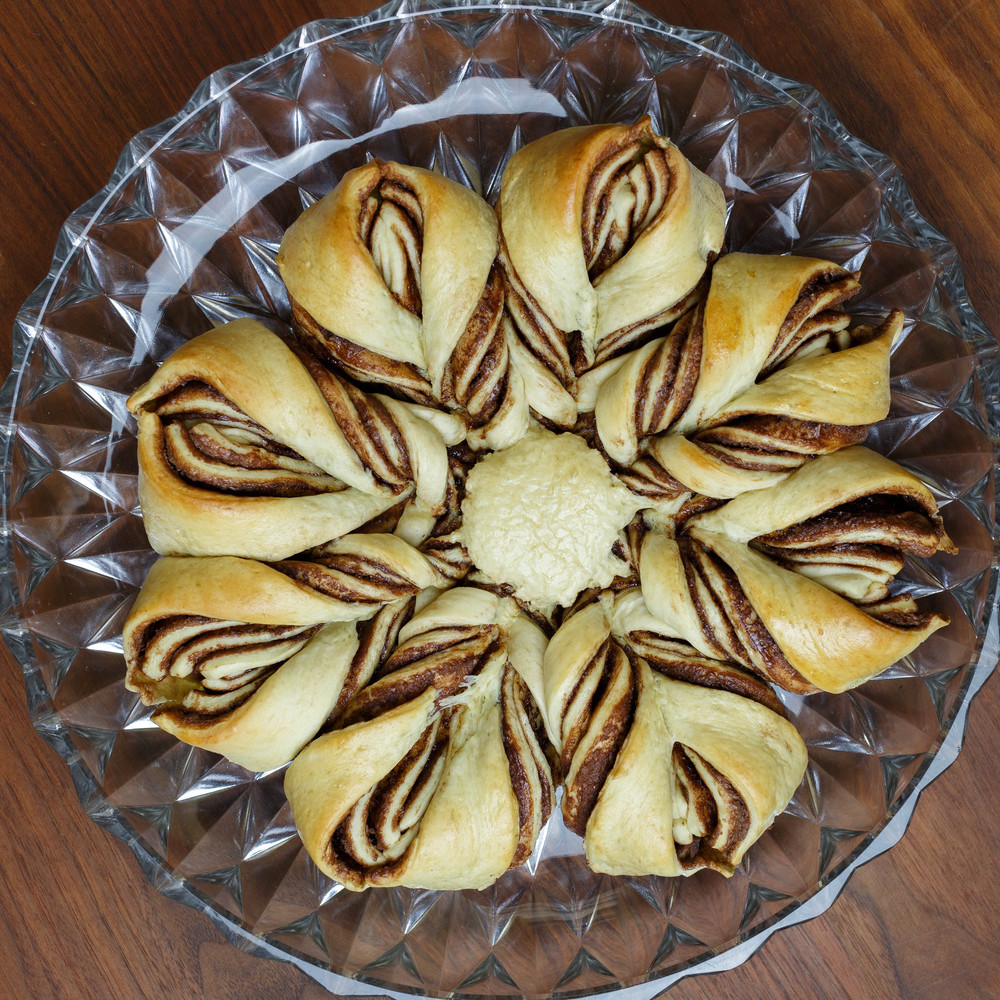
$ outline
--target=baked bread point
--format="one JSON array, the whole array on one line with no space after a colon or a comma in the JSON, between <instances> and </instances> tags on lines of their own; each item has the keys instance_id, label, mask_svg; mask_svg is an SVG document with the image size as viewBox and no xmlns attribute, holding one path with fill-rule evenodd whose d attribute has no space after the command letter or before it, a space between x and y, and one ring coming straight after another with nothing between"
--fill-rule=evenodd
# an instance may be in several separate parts
<instances>
[{"instance_id":1,"label":"baked bread point","mask_svg":"<svg viewBox=\"0 0 1000 1000\"><path fill-rule=\"evenodd\" d=\"M662 526L644 537L638 566L642 589L649 611L704 653L736 662L791 691L845 691L884 671L949 622L943 615L920 611L912 598L893 584L907 556L926 557L956 550L946 534L933 496L922 482L895 463L861 446L815 459L770 489L743 495L723 505L693 514L673 530Z\"/></svg>"},{"instance_id":2,"label":"baked bread point","mask_svg":"<svg viewBox=\"0 0 1000 1000\"><path fill-rule=\"evenodd\" d=\"M508 336L533 410L564 428L573 425L579 412L580 377L641 343L685 311L696 299L707 262L721 250L726 206L721 188L689 163L669 139L656 135L646 116L634 125L596 125L563 129L528 144L514 154L504 170L497 210L501 225L501 258L506 286Z\"/></svg>"},{"instance_id":3,"label":"baked bread point","mask_svg":"<svg viewBox=\"0 0 1000 1000\"><path fill-rule=\"evenodd\" d=\"M351 890L394 885L442 889L485 888L510 868L526 862L550 811L553 794L543 726L531 694L515 663L540 654L539 644L511 637L536 627L519 615L513 602L478 589L455 588L414 616L401 633L399 645L378 678L350 702L337 728L306 747L288 769L284 787L306 849L322 871Z\"/></svg>"},{"instance_id":4,"label":"baked bread point","mask_svg":"<svg viewBox=\"0 0 1000 1000\"><path fill-rule=\"evenodd\" d=\"M823 260L732 253L719 258L713 266L705 298L662 336L633 352L599 388L595 402L596 434L602 448L631 489L657 500L673 499L689 492L725 499L773 485L810 459L863 441L872 425L886 416L890 405L889 352L904 326L901 312L890 313L878 327L854 326L840 306L859 289L857 277L836 265Z\"/></svg>"},{"instance_id":5,"label":"baked bread point","mask_svg":"<svg viewBox=\"0 0 1000 1000\"><path fill-rule=\"evenodd\" d=\"M162 554L237 555L268 560L280 559L348 533L406 498L432 518L443 514L447 506L450 474L445 434L452 439L445 414L430 420L400 401L362 391L295 349L255 320L239 320L196 337L173 353L127 403L138 421L140 497L147 533L155 550Z\"/></svg>"},{"instance_id":6,"label":"baked bread point","mask_svg":"<svg viewBox=\"0 0 1000 1000\"><path fill-rule=\"evenodd\" d=\"M411 606L405 598L377 607L353 606L326 596L263 564L231 557L207 559L165 557L152 566L123 631L123 647L127 665L126 686L153 708L153 722L188 744L214 751L251 770L266 771L287 763L325 726L354 692L369 680Z\"/></svg>"},{"instance_id":7,"label":"baked bread point","mask_svg":"<svg viewBox=\"0 0 1000 1000\"><path fill-rule=\"evenodd\" d=\"M316 355L360 384L387 389L394 395L457 414L465 422L473 446L501 447L517 440L527 427L528 409L520 375L511 368L508 345L501 326L504 292L497 261L497 221L491 208L476 193L430 170L375 160L348 172L332 192L305 211L284 235L277 262L292 303L293 324L300 339Z\"/></svg>"},{"instance_id":8,"label":"baked bread point","mask_svg":"<svg viewBox=\"0 0 1000 1000\"><path fill-rule=\"evenodd\" d=\"M687 643L670 635L645 609L637 590L590 604L576 612L557 630L544 655L543 670L547 718L555 734L564 784L562 811L567 826L582 836L587 862L596 871L617 875L689 875L706 867L730 876L747 851L788 804L806 771L806 748L769 687L733 665L705 657Z\"/></svg>"}]
</instances>

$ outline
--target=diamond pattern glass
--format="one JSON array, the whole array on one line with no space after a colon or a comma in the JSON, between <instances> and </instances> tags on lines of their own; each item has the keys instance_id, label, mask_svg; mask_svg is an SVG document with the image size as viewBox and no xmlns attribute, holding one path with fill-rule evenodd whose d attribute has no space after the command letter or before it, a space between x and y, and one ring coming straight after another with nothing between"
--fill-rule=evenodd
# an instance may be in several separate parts
<instances>
[{"instance_id":1,"label":"diamond pattern glass","mask_svg":"<svg viewBox=\"0 0 1000 1000\"><path fill-rule=\"evenodd\" d=\"M580 995L644 984L636 995L653 996L682 975L731 966L748 957L775 928L823 912L853 868L898 840L920 791L958 752L969 700L996 663L996 454L998 365L996 343L969 306L954 249L917 213L893 164L845 132L819 94L765 72L724 36L668 27L626 2L482 3L395 2L358 21L321 21L305 26L266 56L210 76L178 115L133 139L107 187L65 223L49 276L18 314L14 370L3 389L5 463L3 545L8 572L0 596L0 630L24 667L35 728L66 758L87 812L130 845L155 887L204 911L241 947L292 961L332 990L437 995ZM431 166L495 199L504 162L515 148L555 128L591 121L630 121L645 113L726 190L729 250L812 253L861 271L863 292L849 310L864 320L898 307L906 312L905 336L893 352L893 410L867 442L924 478L939 498L948 531L962 551L907 566L906 583L953 622L877 680L843 696L784 697L810 749L809 773L791 804L728 882L707 871L686 880L597 876L584 864L578 840L553 817L530 863L483 892L444 893L398 889L345 893L317 872L299 843L282 790L282 771L255 774L162 733L125 687L120 634L125 615L152 560L137 501L135 428L123 401L177 345L219 323L249 315L278 330L288 321L288 300L274 263L283 230L349 168L375 156Z\"/></svg>"}]
</instances>

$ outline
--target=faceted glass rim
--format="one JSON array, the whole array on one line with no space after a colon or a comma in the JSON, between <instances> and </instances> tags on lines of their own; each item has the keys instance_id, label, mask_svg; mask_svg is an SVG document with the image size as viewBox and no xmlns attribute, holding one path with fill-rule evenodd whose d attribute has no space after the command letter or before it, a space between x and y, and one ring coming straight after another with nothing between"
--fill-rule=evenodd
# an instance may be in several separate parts
<instances>
[{"instance_id":1,"label":"faceted glass rim","mask_svg":"<svg viewBox=\"0 0 1000 1000\"><path fill-rule=\"evenodd\" d=\"M15 321L12 370L0 393L0 432L3 452L2 535L5 569L0 586L0 630L24 671L28 704L36 731L66 760L81 802L90 818L129 845L145 875L160 892L206 913L230 940L249 952L291 962L332 990L363 993L371 985L391 996L421 994L418 989L387 984L361 972L349 979L287 945L253 933L244 923L219 910L203 892L172 873L166 863L145 846L128 820L103 796L99 783L76 748L50 697L27 638L12 562L10 455L22 385L37 340L36 333L66 269L121 187L181 128L204 115L208 122L224 94L277 62L357 32L435 15L500 15L517 12L568 17L595 26L612 25L669 38L744 75L748 75L806 113L812 126L830 137L860 172L876 180L915 244L945 263L936 278L949 296L980 373L989 433L995 445L1000 434L1000 380L996 376L1000 347L969 301L960 262L949 240L919 213L896 163L844 129L828 101L813 88L767 71L723 33L670 26L627 0L586 0L582 3L466 0L393 0L361 18L319 19L298 28L263 56L219 69L204 80L177 114L139 133L126 145L106 185L68 217L59 233L49 273L24 303ZM998 648L997 563L999 497L994 501L993 548L984 618L966 674L947 718L914 776L892 802L885 817L840 863L824 873L813 888L723 946L711 947L662 976L652 972L629 982L586 990L586 995L614 992L646 984L645 997L688 975L734 967L756 952L774 931L826 911L857 867L891 847L905 831L920 793L954 760L960 750L971 699L995 668ZM566 997L585 994L578 989L553 994ZM482 996L458 991L449 996Z\"/></svg>"}]
</instances>

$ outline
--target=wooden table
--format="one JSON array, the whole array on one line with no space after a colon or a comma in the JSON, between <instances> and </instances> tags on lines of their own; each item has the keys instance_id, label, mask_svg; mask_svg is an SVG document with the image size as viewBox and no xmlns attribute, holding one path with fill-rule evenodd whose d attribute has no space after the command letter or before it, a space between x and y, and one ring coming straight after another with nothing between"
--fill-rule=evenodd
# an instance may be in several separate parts
<instances>
[{"instance_id":1,"label":"wooden table","mask_svg":"<svg viewBox=\"0 0 1000 1000\"><path fill-rule=\"evenodd\" d=\"M203 77L218 67L263 53L298 25L321 16L357 15L373 7L364 0L337 4L315 0L275 0L265 5L148 0L138 5L98 0L49 0L39 5L0 0L3 27L0 64L5 211L0 242L1 368L9 369L13 314L48 268L58 228L67 214L104 184L121 149L134 133L176 112ZM827 5L805 0L647 0L647 8L669 22L727 32L770 70L812 84L829 98L846 127L898 161L921 210L955 243L965 266L972 301L993 331L1000 330L1000 140L994 120L1000 94L1000 18L991 0L849 0ZM20 669L4 647L0 669L0 775L0 993L3 997L186 1000L277 997L315 1000L327 994L292 967L246 956L224 940L206 917L161 896L149 885L125 846L90 822L77 801L65 763L36 736L28 720ZM972 706L967 743L957 763L923 796L909 831L897 848L859 871L827 915L773 937L745 966L719 976L687 979L670 991L671 999L791 997L803 1000L848 996L870 1000L995 997L1000 982L998 825L995 819L1000 801L1000 679L993 677Z\"/></svg>"}]
</instances>

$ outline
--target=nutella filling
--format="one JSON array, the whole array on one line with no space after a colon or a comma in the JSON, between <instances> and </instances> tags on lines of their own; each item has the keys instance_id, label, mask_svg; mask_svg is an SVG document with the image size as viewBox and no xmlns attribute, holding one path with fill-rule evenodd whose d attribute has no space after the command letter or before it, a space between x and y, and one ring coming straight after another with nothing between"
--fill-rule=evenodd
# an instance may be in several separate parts
<instances>
[{"instance_id":1,"label":"nutella filling","mask_svg":"<svg viewBox=\"0 0 1000 1000\"><path fill-rule=\"evenodd\" d=\"M279 666L304 647L321 626L259 625L187 615L170 615L153 622L134 636L126 655L129 666L128 686L139 693L144 704L189 713L194 724L200 716L210 720L241 705Z\"/></svg>"}]
</instances>

